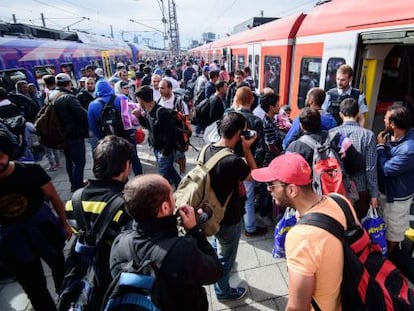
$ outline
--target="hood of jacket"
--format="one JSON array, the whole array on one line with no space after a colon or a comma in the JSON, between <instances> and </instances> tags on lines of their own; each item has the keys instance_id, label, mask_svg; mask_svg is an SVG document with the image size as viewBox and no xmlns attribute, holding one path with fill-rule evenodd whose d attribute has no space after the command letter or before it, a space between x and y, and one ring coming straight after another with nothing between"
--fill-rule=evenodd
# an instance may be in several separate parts
<instances>
[{"instance_id":1,"label":"hood of jacket","mask_svg":"<svg viewBox=\"0 0 414 311\"><path fill-rule=\"evenodd\" d=\"M103 98L108 97L114 94L114 91L111 86L107 81L103 80L99 80L96 85L95 93L95 97L98 98Z\"/></svg>"}]
</instances>

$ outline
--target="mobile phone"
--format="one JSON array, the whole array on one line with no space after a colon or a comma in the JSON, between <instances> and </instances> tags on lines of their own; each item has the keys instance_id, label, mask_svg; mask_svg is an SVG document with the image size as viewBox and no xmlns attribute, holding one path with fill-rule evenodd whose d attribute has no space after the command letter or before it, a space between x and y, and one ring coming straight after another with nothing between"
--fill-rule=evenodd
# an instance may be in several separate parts
<instances>
[{"instance_id":1,"label":"mobile phone","mask_svg":"<svg viewBox=\"0 0 414 311\"><path fill-rule=\"evenodd\" d=\"M240 135L246 137L244 138L249 139L253 137L256 133L256 131L252 130L245 130L241 131Z\"/></svg>"}]
</instances>

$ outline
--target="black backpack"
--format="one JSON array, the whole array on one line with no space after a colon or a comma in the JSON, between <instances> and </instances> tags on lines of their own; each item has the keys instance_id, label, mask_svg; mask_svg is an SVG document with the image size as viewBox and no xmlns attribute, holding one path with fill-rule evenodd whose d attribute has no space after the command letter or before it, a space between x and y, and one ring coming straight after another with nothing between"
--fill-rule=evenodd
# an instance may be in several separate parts
<instances>
[{"instance_id":1,"label":"black backpack","mask_svg":"<svg viewBox=\"0 0 414 311\"><path fill-rule=\"evenodd\" d=\"M112 95L109 102L105 103L102 99L98 98L98 100L103 106L101 113L98 120L98 128L102 136L103 137L109 135L115 135L119 137L126 138L127 134L124 128L123 122L122 121L121 112L116 109L114 105L114 102L116 98L116 95Z\"/></svg>"},{"instance_id":2,"label":"black backpack","mask_svg":"<svg viewBox=\"0 0 414 311\"><path fill-rule=\"evenodd\" d=\"M160 278L162 263L169 251L180 238L176 237L162 240L151 241L152 246L144 245L140 245L138 255L133 246L136 235L134 229L121 234L117 239L120 244L120 249L126 249L126 253L129 252L131 260L113 280L106 291L101 308L102 311L115 311L119 310L140 311L159 311L163 304L168 303L167 295L168 287L163 280L162 275ZM145 254L142 253L145 249Z\"/></svg>"},{"instance_id":3,"label":"black backpack","mask_svg":"<svg viewBox=\"0 0 414 311\"><path fill-rule=\"evenodd\" d=\"M83 188L76 191L73 195L72 199L73 211L80 231L67 244L65 248L67 253L65 257L65 275L60 290L57 310L62 311L67 311L72 307L78 308L84 311L94 311L100 305L106 289L107 284L102 284L103 273L99 264L102 260L102 250L105 246L104 235L116 214L125 202L118 194L113 195L102 212L92 226L87 221L83 212L81 195L82 197Z\"/></svg>"},{"instance_id":4,"label":"black backpack","mask_svg":"<svg viewBox=\"0 0 414 311\"><path fill-rule=\"evenodd\" d=\"M368 233L361 226L357 224L347 201L337 194L328 195L337 203L344 213L346 217L347 227L346 231L338 221L331 217L321 213L310 213L306 214L298 221L298 225L303 224L312 225L324 229L336 237L343 242L344 258L343 280L341 286L341 294L342 310L347 311L354 311L377 310L395 311L414 310L414 295L412 290L408 287L408 283L406 279L395 266L392 262L382 255L380 246L371 243ZM321 310L314 299L312 305L316 311Z\"/></svg>"},{"instance_id":5,"label":"black backpack","mask_svg":"<svg viewBox=\"0 0 414 311\"><path fill-rule=\"evenodd\" d=\"M20 115L18 116L0 119L0 121L8 131L7 135L11 134L13 137L13 143L15 147L13 153L14 153L13 157L17 158L23 155L26 144L25 139L25 125L26 121L24 117Z\"/></svg>"},{"instance_id":6,"label":"black backpack","mask_svg":"<svg viewBox=\"0 0 414 311\"><path fill-rule=\"evenodd\" d=\"M207 98L202 101L196 106L195 107L195 117L199 124L203 127L209 125L210 115L210 108L211 110L210 103L210 98Z\"/></svg>"}]
</instances>

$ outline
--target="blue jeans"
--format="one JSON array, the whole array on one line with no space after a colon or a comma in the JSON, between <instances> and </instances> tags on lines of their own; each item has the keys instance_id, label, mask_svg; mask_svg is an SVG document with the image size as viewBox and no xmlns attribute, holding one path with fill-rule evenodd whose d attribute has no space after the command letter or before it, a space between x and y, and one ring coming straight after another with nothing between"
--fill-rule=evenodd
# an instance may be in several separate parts
<instances>
[{"instance_id":1,"label":"blue jeans","mask_svg":"<svg viewBox=\"0 0 414 311\"><path fill-rule=\"evenodd\" d=\"M85 157L85 142L83 138L72 138L65 141L64 153L66 160L66 170L71 184L72 190L75 190L83 187L84 169L86 160Z\"/></svg>"},{"instance_id":2,"label":"blue jeans","mask_svg":"<svg viewBox=\"0 0 414 311\"><path fill-rule=\"evenodd\" d=\"M255 206L254 208L255 190L255 181L243 181L246 191L246 195L245 210L246 212L243 217L244 217L244 222L245 230L248 232L254 232L256 229Z\"/></svg>"},{"instance_id":3,"label":"blue jeans","mask_svg":"<svg viewBox=\"0 0 414 311\"><path fill-rule=\"evenodd\" d=\"M214 288L216 295L226 295L230 293L230 286L229 282L230 274L231 270L236 258L239 242L241 234L241 223L233 225L229 226L222 226L217 234L213 236L210 242L212 246L215 250L217 254L223 269L223 276L214 284Z\"/></svg>"},{"instance_id":4,"label":"blue jeans","mask_svg":"<svg viewBox=\"0 0 414 311\"><path fill-rule=\"evenodd\" d=\"M161 150L154 150L154 152L156 159L158 167L158 170L159 174L165 178L177 188L181 180L180 176L174 167L175 153L174 151L170 152L171 153L166 156L162 155L162 154Z\"/></svg>"}]
</instances>

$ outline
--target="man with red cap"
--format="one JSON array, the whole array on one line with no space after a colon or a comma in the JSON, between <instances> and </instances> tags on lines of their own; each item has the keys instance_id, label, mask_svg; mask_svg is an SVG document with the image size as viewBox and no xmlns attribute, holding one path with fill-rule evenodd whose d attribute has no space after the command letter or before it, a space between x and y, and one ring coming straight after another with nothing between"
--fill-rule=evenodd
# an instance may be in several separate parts
<instances>
[{"instance_id":1,"label":"man with red cap","mask_svg":"<svg viewBox=\"0 0 414 311\"><path fill-rule=\"evenodd\" d=\"M321 310L341 310L340 290L342 278L343 262L343 246L337 238L321 228L304 224L295 226L288 232L285 244L289 281L289 297L286 310L308 310L313 297ZM337 220L346 228L346 222L345 215L335 201L331 197L318 195L312 188L312 171L306 160L300 155L296 153L286 153L274 159L268 167L252 170L252 177L257 181L267 183L267 188L273 199L278 205L295 208L300 219L304 214L317 212L325 214Z\"/></svg>"}]
</instances>

